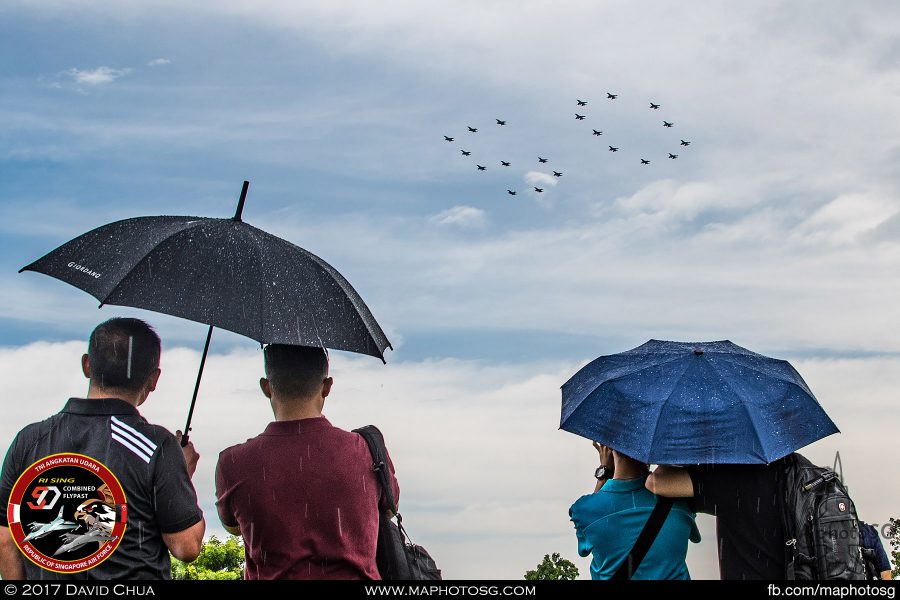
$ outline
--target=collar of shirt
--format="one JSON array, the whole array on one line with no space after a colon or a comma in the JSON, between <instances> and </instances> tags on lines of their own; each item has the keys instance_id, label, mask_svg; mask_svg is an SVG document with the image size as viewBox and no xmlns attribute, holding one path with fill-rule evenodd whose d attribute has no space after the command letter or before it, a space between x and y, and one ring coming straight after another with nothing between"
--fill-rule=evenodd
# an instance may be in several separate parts
<instances>
[{"instance_id":1,"label":"collar of shirt","mask_svg":"<svg viewBox=\"0 0 900 600\"><path fill-rule=\"evenodd\" d=\"M294 420L270 422L262 434L269 436L278 436L293 435L313 431L319 431L329 429L333 427L329 421L324 416Z\"/></svg>"},{"instance_id":2,"label":"collar of shirt","mask_svg":"<svg viewBox=\"0 0 900 600\"><path fill-rule=\"evenodd\" d=\"M102 398L92 399L70 398L62 411L63 412L73 414L96 415L139 415L137 408L125 401L117 398Z\"/></svg>"},{"instance_id":3,"label":"collar of shirt","mask_svg":"<svg viewBox=\"0 0 900 600\"><path fill-rule=\"evenodd\" d=\"M633 492L644 488L645 478L640 477L633 479L611 479L606 481L600 491L607 492L620 493Z\"/></svg>"}]
</instances>

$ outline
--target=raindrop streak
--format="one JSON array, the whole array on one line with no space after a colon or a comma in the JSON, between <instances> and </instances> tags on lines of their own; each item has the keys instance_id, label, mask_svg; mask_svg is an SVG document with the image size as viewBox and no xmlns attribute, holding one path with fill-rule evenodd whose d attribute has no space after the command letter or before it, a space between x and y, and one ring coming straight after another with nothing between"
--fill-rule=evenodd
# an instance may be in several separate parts
<instances>
[{"instance_id":1,"label":"raindrop streak","mask_svg":"<svg viewBox=\"0 0 900 600\"><path fill-rule=\"evenodd\" d=\"M131 379L132 362L133 342L133 336L129 336L128 348L127 367L127 379Z\"/></svg>"},{"instance_id":2,"label":"raindrop streak","mask_svg":"<svg viewBox=\"0 0 900 600\"><path fill-rule=\"evenodd\" d=\"M307 518L308 518L308 503L305 504L304 517Z\"/></svg>"},{"instance_id":3,"label":"raindrop streak","mask_svg":"<svg viewBox=\"0 0 900 600\"><path fill-rule=\"evenodd\" d=\"M337 508L338 526L339 531L339 535L342 537L343 536L341 522L341 513L340 508Z\"/></svg>"}]
</instances>

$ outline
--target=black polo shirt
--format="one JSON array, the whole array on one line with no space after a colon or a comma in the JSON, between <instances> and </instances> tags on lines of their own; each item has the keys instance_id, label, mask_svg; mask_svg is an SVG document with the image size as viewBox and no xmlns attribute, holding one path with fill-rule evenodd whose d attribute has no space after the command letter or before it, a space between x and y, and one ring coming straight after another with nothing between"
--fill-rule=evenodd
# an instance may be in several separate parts
<instances>
[{"instance_id":1,"label":"black polo shirt","mask_svg":"<svg viewBox=\"0 0 900 600\"><path fill-rule=\"evenodd\" d=\"M104 464L117 477L125 492L128 515L124 536L115 552L97 567L76 574L60 574L43 569L23 557L27 579L170 579L170 557L160 534L180 532L203 519L195 491L187 471L181 449L174 435L164 428L147 422L133 405L119 399L81 399L71 398L61 412L41 422L29 425L20 431L7 452L0 477L0 497L4 504L0 524L8 527L5 507L16 480L33 463L49 455L64 452L84 454Z\"/></svg>"}]
</instances>

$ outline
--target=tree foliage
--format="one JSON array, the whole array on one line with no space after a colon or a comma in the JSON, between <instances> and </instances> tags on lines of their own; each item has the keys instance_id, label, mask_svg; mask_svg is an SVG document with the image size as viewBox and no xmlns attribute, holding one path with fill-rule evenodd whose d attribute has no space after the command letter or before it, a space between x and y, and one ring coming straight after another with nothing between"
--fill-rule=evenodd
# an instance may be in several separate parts
<instances>
[{"instance_id":1,"label":"tree foliage","mask_svg":"<svg viewBox=\"0 0 900 600\"><path fill-rule=\"evenodd\" d=\"M888 532L892 552L891 552L894 565L892 572L892 576L895 578L900 577L900 518L892 518L890 521L890 525Z\"/></svg>"},{"instance_id":2,"label":"tree foliage","mask_svg":"<svg viewBox=\"0 0 900 600\"><path fill-rule=\"evenodd\" d=\"M545 555L541 563L539 563L535 569L526 572L524 578L527 580L573 580L577 578L579 574L577 567L570 561L561 557L560 553L554 553L551 555Z\"/></svg>"},{"instance_id":3,"label":"tree foliage","mask_svg":"<svg viewBox=\"0 0 900 600\"><path fill-rule=\"evenodd\" d=\"M241 538L236 536L230 536L222 543L214 534L203 545L200 555L194 562L184 563L172 557L172 578L180 580L232 580L241 579L244 562L244 548Z\"/></svg>"}]
</instances>

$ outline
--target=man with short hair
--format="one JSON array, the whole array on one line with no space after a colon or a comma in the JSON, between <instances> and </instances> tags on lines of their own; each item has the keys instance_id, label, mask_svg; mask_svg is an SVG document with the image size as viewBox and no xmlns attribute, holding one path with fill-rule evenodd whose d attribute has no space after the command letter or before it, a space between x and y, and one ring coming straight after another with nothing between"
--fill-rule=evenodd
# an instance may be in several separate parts
<instances>
[{"instance_id":1,"label":"man with short hair","mask_svg":"<svg viewBox=\"0 0 900 600\"><path fill-rule=\"evenodd\" d=\"M159 368L161 345L159 337L147 323L134 318L113 318L99 325L91 334L87 354L82 356L82 371L90 381L87 398L71 398L61 412L41 422L29 425L19 432L7 452L0 478L0 497L5 505L0 518L0 575L5 579L170 579L170 553L180 560L190 562L200 554L205 524L191 479L199 458L192 444L180 448L180 431L173 435L163 427L148 423L137 410L155 389L161 372ZM116 550L97 566L77 574L63 574L41 568L30 560L26 561L12 539L5 509L16 481L33 463L58 452L83 454L105 465L117 479L124 491L127 516L124 533Z\"/></svg>"},{"instance_id":2,"label":"man with short hair","mask_svg":"<svg viewBox=\"0 0 900 600\"><path fill-rule=\"evenodd\" d=\"M380 579L375 560L380 508L386 507L367 444L360 435L334 427L321 413L334 381L328 374L328 357L322 348L269 344L264 351L266 377L259 379L262 392L270 401L275 420L258 436L221 452L216 469L217 512L226 531L244 536L246 579ZM399 488L389 456L388 465L395 498L399 498Z\"/></svg>"}]
</instances>

